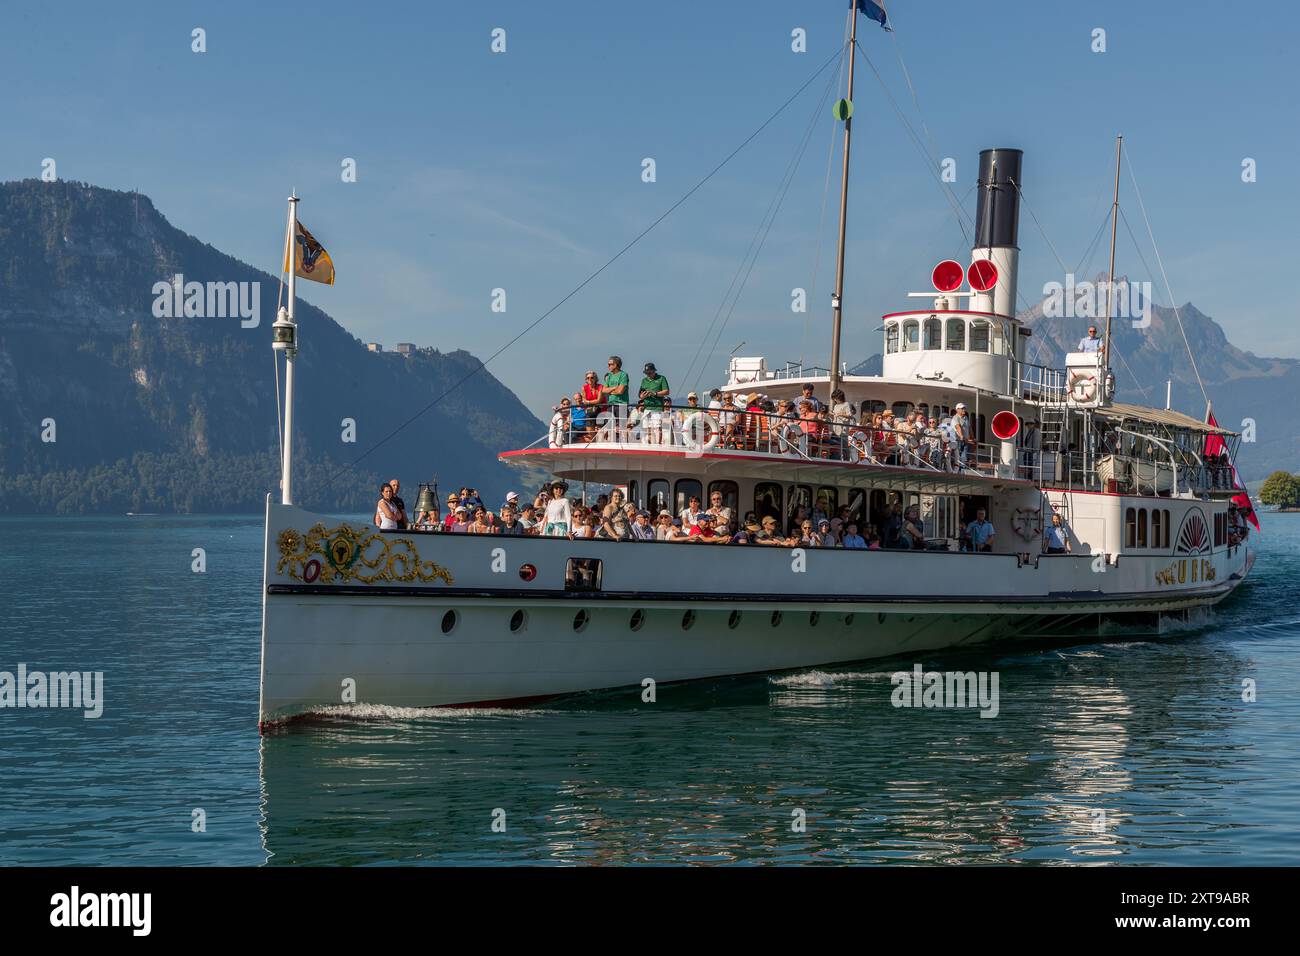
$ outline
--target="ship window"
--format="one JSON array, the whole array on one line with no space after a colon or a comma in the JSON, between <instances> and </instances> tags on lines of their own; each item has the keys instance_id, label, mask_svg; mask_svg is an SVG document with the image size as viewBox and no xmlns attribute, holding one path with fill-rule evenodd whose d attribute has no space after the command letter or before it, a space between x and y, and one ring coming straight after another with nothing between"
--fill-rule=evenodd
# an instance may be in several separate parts
<instances>
[{"instance_id":1,"label":"ship window","mask_svg":"<svg viewBox=\"0 0 1300 956\"><path fill-rule=\"evenodd\" d=\"M1163 537L1160 547L1167 548L1170 546L1171 536L1171 515L1169 509L1163 509ZM1226 516L1224 516L1225 528L1226 529ZM1225 541L1226 539L1226 531L1225 532Z\"/></svg>"},{"instance_id":2,"label":"ship window","mask_svg":"<svg viewBox=\"0 0 1300 956\"><path fill-rule=\"evenodd\" d=\"M916 320L907 320L903 325L903 335L902 350L906 352L918 350L919 346L919 322Z\"/></svg>"},{"instance_id":3,"label":"ship window","mask_svg":"<svg viewBox=\"0 0 1300 956\"><path fill-rule=\"evenodd\" d=\"M712 494L716 492L721 493L723 506L730 509L733 518L738 517L738 486L736 482L727 480L710 482L709 487L709 499L703 503L706 509L712 507Z\"/></svg>"},{"instance_id":4,"label":"ship window","mask_svg":"<svg viewBox=\"0 0 1300 956\"><path fill-rule=\"evenodd\" d=\"M787 511L785 523L786 527L783 531L787 531L795 520L799 508L804 508L810 518L813 497L811 487L806 485L795 485L790 488L787 505Z\"/></svg>"},{"instance_id":5,"label":"ship window","mask_svg":"<svg viewBox=\"0 0 1300 956\"><path fill-rule=\"evenodd\" d=\"M683 614L681 625L683 630L688 630L692 627L695 620L695 613L693 609L688 609Z\"/></svg>"},{"instance_id":6,"label":"ship window","mask_svg":"<svg viewBox=\"0 0 1300 956\"><path fill-rule=\"evenodd\" d=\"M923 506L922 515L925 520L927 534L932 537L945 538L958 538L959 512L957 498L951 495L939 495L923 498L923 505L928 498L930 504L928 512Z\"/></svg>"},{"instance_id":7,"label":"ship window","mask_svg":"<svg viewBox=\"0 0 1300 956\"><path fill-rule=\"evenodd\" d=\"M644 624L645 612L641 609L637 609L632 614L629 621L629 628L633 631L639 631Z\"/></svg>"},{"instance_id":8,"label":"ship window","mask_svg":"<svg viewBox=\"0 0 1300 956\"><path fill-rule=\"evenodd\" d=\"M951 318L947 321L946 350L965 350L965 320L958 318Z\"/></svg>"},{"instance_id":9,"label":"ship window","mask_svg":"<svg viewBox=\"0 0 1300 956\"><path fill-rule=\"evenodd\" d=\"M648 482L647 491L647 501L645 507L656 517L661 510L670 510L670 494L668 481L663 479L654 479Z\"/></svg>"},{"instance_id":10,"label":"ship window","mask_svg":"<svg viewBox=\"0 0 1300 956\"><path fill-rule=\"evenodd\" d=\"M512 615L509 626L512 632L517 632L523 628L526 622L526 613L522 610L516 610Z\"/></svg>"},{"instance_id":11,"label":"ship window","mask_svg":"<svg viewBox=\"0 0 1300 956\"><path fill-rule=\"evenodd\" d=\"M887 407L883 401L877 400L864 400L860 406L860 418L869 421L871 416L876 413L883 413Z\"/></svg>"},{"instance_id":12,"label":"ship window","mask_svg":"<svg viewBox=\"0 0 1300 956\"><path fill-rule=\"evenodd\" d=\"M1138 510L1137 525L1137 547L1145 549L1148 545L1148 514L1147 509L1143 508Z\"/></svg>"},{"instance_id":13,"label":"ship window","mask_svg":"<svg viewBox=\"0 0 1300 956\"><path fill-rule=\"evenodd\" d=\"M567 560L565 579L565 590L572 591L599 591L601 587L603 572L602 560L593 558L571 558Z\"/></svg>"},{"instance_id":14,"label":"ship window","mask_svg":"<svg viewBox=\"0 0 1300 956\"><path fill-rule=\"evenodd\" d=\"M590 618L589 612L585 609L581 609L575 615L573 622L573 631L578 632L583 631L589 622Z\"/></svg>"},{"instance_id":15,"label":"ship window","mask_svg":"<svg viewBox=\"0 0 1300 956\"><path fill-rule=\"evenodd\" d=\"M886 354L892 354L898 352L899 348L899 337L898 322L887 322L885 328L885 334Z\"/></svg>"},{"instance_id":16,"label":"ship window","mask_svg":"<svg viewBox=\"0 0 1300 956\"><path fill-rule=\"evenodd\" d=\"M1163 531L1163 513L1162 509L1152 509L1151 514L1151 547L1158 548L1162 546L1161 544Z\"/></svg>"},{"instance_id":17,"label":"ship window","mask_svg":"<svg viewBox=\"0 0 1300 956\"><path fill-rule=\"evenodd\" d=\"M742 612L738 610L733 609L730 613L728 621L728 626L731 630L737 628L741 621L742 617Z\"/></svg>"},{"instance_id":18,"label":"ship window","mask_svg":"<svg viewBox=\"0 0 1300 956\"><path fill-rule=\"evenodd\" d=\"M989 352L990 332L990 323L985 320L975 320L971 323L970 340L970 352Z\"/></svg>"},{"instance_id":19,"label":"ship window","mask_svg":"<svg viewBox=\"0 0 1300 956\"><path fill-rule=\"evenodd\" d=\"M1125 514L1125 547L1131 548L1135 546L1136 542L1136 509L1132 508L1127 508Z\"/></svg>"},{"instance_id":20,"label":"ship window","mask_svg":"<svg viewBox=\"0 0 1300 956\"><path fill-rule=\"evenodd\" d=\"M762 518L769 516L781 521L782 510L781 510L783 494L781 485L773 482L760 482L755 485L753 509L761 524Z\"/></svg>"},{"instance_id":21,"label":"ship window","mask_svg":"<svg viewBox=\"0 0 1300 956\"><path fill-rule=\"evenodd\" d=\"M933 317L926 320L924 324L923 344L924 350L938 350L942 348L942 321Z\"/></svg>"},{"instance_id":22,"label":"ship window","mask_svg":"<svg viewBox=\"0 0 1300 956\"><path fill-rule=\"evenodd\" d=\"M864 521L865 517L865 493L860 489L852 489L847 492L848 499L847 504L849 511L849 520L856 522L859 526L859 533L865 535Z\"/></svg>"},{"instance_id":23,"label":"ship window","mask_svg":"<svg viewBox=\"0 0 1300 956\"><path fill-rule=\"evenodd\" d=\"M809 627L815 627L819 623L820 617L820 612L816 611L812 611L809 615Z\"/></svg>"},{"instance_id":24,"label":"ship window","mask_svg":"<svg viewBox=\"0 0 1300 956\"><path fill-rule=\"evenodd\" d=\"M693 479L679 479L675 485L675 502L672 510L674 517L680 517L681 513L687 508L691 497L699 498L702 506L704 505L702 484L698 481Z\"/></svg>"},{"instance_id":25,"label":"ship window","mask_svg":"<svg viewBox=\"0 0 1300 956\"><path fill-rule=\"evenodd\" d=\"M635 480L631 480L628 485L627 495L625 499L627 503L637 504L639 508L639 493L640 487L639 482Z\"/></svg>"},{"instance_id":26,"label":"ship window","mask_svg":"<svg viewBox=\"0 0 1300 956\"><path fill-rule=\"evenodd\" d=\"M781 610L774 610L771 614L771 626L775 627L781 624L783 615Z\"/></svg>"},{"instance_id":27,"label":"ship window","mask_svg":"<svg viewBox=\"0 0 1300 956\"><path fill-rule=\"evenodd\" d=\"M816 508L825 515L827 520L834 518L838 509L838 488L823 485L817 489Z\"/></svg>"},{"instance_id":28,"label":"ship window","mask_svg":"<svg viewBox=\"0 0 1300 956\"><path fill-rule=\"evenodd\" d=\"M991 347L991 352L996 355L1005 355L1007 352L1007 342L1004 329L1001 323L991 323L989 332ZM971 337L974 339L974 332Z\"/></svg>"},{"instance_id":29,"label":"ship window","mask_svg":"<svg viewBox=\"0 0 1300 956\"><path fill-rule=\"evenodd\" d=\"M447 610L444 615L441 622L441 629L444 634L450 633L455 627L458 620L458 616L456 610Z\"/></svg>"},{"instance_id":30,"label":"ship window","mask_svg":"<svg viewBox=\"0 0 1300 956\"><path fill-rule=\"evenodd\" d=\"M900 423L904 420L909 412L913 410L913 406L911 402L904 401L900 401L892 404L890 409L894 414Z\"/></svg>"}]
</instances>

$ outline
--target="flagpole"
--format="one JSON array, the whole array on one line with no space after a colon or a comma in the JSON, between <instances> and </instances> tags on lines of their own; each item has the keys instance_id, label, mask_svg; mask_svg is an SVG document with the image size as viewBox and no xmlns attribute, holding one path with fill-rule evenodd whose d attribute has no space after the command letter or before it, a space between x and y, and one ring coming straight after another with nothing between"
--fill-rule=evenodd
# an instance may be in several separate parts
<instances>
[{"instance_id":1,"label":"flagpole","mask_svg":"<svg viewBox=\"0 0 1300 956\"><path fill-rule=\"evenodd\" d=\"M292 463L294 395L294 371L296 360L297 344L295 327L293 347L286 351L285 408L284 413L284 434L281 488L283 505L292 505ZM296 281L296 205L298 200L295 189L288 201L288 232L289 252L288 256L287 317L290 324L294 326Z\"/></svg>"},{"instance_id":2,"label":"flagpole","mask_svg":"<svg viewBox=\"0 0 1300 956\"><path fill-rule=\"evenodd\" d=\"M833 319L831 353L829 376L829 388L832 393L840 386L840 364L842 301L845 264L845 253L852 117L851 113L845 120L842 179L835 288L832 300ZM851 26L850 31L847 100L851 111L854 86L854 68L856 60L856 33L858 0L851 0L850 8Z\"/></svg>"}]
</instances>

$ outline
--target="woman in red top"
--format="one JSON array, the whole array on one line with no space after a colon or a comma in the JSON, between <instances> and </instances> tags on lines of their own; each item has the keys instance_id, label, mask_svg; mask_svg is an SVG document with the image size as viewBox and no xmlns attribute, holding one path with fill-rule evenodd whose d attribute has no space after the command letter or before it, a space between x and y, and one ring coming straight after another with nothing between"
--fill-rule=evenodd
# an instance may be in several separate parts
<instances>
[{"instance_id":1,"label":"woman in red top","mask_svg":"<svg viewBox=\"0 0 1300 956\"><path fill-rule=\"evenodd\" d=\"M580 393L582 405L587 413L585 417L585 430L586 434L582 439L589 441L595 429L597 416L606 406L596 371L587 371Z\"/></svg>"}]
</instances>

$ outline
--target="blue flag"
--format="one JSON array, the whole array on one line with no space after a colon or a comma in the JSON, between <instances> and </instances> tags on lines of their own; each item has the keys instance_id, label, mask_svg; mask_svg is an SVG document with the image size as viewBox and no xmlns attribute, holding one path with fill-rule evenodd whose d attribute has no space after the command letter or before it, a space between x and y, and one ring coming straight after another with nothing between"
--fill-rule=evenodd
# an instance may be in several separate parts
<instances>
[{"instance_id":1,"label":"blue flag","mask_svg":"<svg viewBox=\"0 0 1300 956\"><path fill-rule=\"evenodd\" d=\"M873 0L857 0L857 10L869 18L878 22L885 31L893 32L887 23L887 13L884 8Z\"/></svg>"}]
</instances>

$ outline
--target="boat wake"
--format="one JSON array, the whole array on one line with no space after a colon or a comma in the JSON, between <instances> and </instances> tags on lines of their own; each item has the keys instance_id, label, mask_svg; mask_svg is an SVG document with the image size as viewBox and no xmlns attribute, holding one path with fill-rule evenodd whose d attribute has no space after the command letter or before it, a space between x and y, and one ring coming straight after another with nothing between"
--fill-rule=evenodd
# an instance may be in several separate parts
<instances>
[{"instance_id":1,"label":"boat wake","mask_svg":"<svg viewBox=\"0 0 1300 956\"><path fill-rule=\"evenodd\" d=\"M396 721L481 719L506 717L511 718L541 716L548 712L536 708L473 707L408 707L374 704L349 704L327 705L312 708L297 715L296 720L349 720L372 721L379 720Z\"/></svg>"},{"instance_id":2,"label":"boat wake","mask_svg":"<svg viewBox=\"0 0 1300 956\"><path fill-rule=\"evenodd\" d=\"M769 683L778 686L790 688L823 688L832 687L841 682L888 678L891 672L828 672L814 670L806 672L769 678Z\"/></svg>"}]
</instances>

